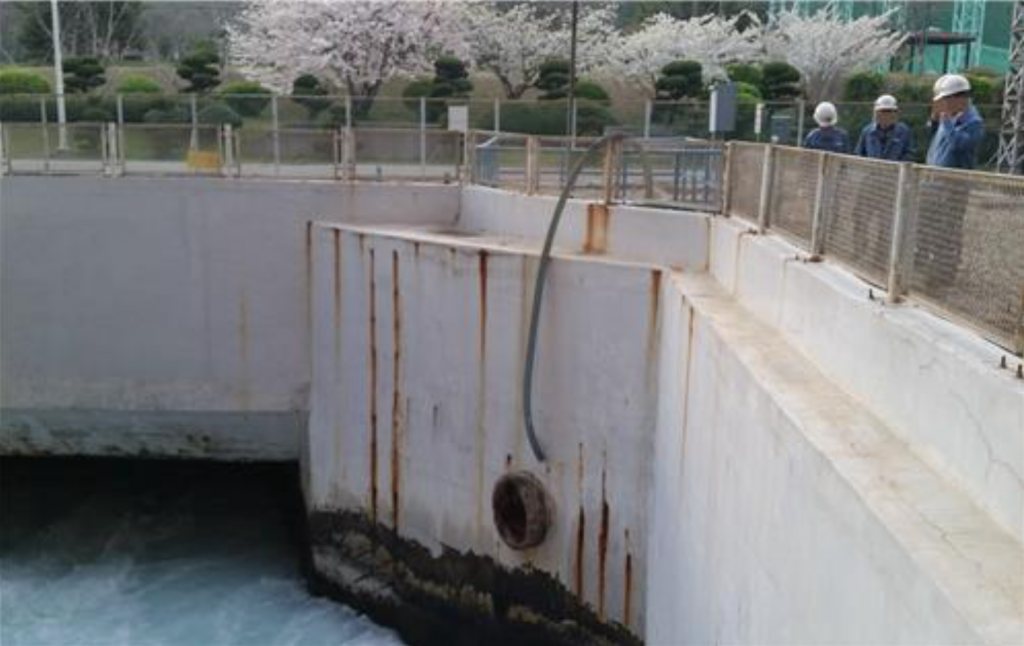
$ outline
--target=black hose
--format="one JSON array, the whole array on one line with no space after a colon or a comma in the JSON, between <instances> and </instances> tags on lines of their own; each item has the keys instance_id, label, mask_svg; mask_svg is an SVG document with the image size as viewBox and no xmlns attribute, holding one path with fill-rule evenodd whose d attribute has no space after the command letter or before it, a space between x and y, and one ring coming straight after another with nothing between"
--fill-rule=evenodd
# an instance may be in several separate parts
<instances>
[{"instance_id":1,"label":"black hose","mask_svg":"<svg viewBox=\"0 0 1024 646\"><path fill-rule=\"evenodd\" d=\"M526 434L534 456L540 462L544 462L546 458L543 450L537 438L532 417L532 387L539 322L546 275L551 259L551 251L559 223L570 195L581 172L588 159L598 150L614 141L625 139L625 134L617 133L604 136L592 143L574 163L566 180L565 186L561 193L548 228L542 252L535 282L523 382L523 410Z\"/></svg>"}]
</instances>

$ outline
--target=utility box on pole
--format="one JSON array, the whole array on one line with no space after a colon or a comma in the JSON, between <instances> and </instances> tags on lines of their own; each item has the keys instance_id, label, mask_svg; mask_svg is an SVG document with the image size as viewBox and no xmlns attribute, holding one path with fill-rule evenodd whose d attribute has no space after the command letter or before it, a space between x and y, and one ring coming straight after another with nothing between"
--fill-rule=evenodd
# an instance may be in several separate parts
<instances>
[{"instance_id":1,"label":"utility box on pole","mask_svg":"<svg viewBox=\"0 0 1024 646\"><path fill-rule=\"evenodd\" d=\"M709 118L709 133L719 133L734 132L736 125L737 101L737 92L735 84L730 82L716 84L711 91Z\"/></svg>"}]
</instances>

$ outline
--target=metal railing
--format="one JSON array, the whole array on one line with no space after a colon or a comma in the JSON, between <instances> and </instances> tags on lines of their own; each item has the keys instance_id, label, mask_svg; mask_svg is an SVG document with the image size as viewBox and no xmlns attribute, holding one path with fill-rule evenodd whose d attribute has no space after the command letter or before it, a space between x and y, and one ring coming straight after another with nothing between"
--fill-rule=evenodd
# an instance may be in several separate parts
<instances>
[{"instance_id":1,"label":"metal railing","mask_svg":"<svg viewBox=\"0 0 1024 646\"><path fill-rule=\"evenodd\" d=\"M67 124L60 140L54 124L0 122L0 173L16 174L191 175L216 175L232 177L271 177L358 180L454 181L460 179L464 152L462 132L385 128L353 128L319 129L289 128L263 129L201 124L95 123L79 122Z\"/></svg>"},{"instance_id":2,"label":"metal railing","mask_svg":"<svg viewBox=\"0 0 1024 646\"><path fill-rule=\"evenodd\" d=\"M678 138L631 138L628 146L614 148L614 158L611 162L596 156L583 166L573 190L575 197L605 197L625 202L712 211L720 211L722 198L724 143ZM470 134L467 141L467 153L470 181L482 185L520 190L530 194L557 194L564 188L572 163L583 155L595 138L548 137L476 131Z\"/></svg>"},{"instance_id":3,"label":"metal railing","mask_svg":"<svg viewBox=\"0 0 1024 646\"><path fill-rule=\"evenodd\" d=\"M756 221L759 230L779 233L807 251L812 257L825 256L841 263L868 282L886 290L889 303L908 297L975 329L994 342L1018 354L1024 353L1024 177L925 167L778 146L732 142L728 146L726 214Z\"/></svg>"}]
</instances>

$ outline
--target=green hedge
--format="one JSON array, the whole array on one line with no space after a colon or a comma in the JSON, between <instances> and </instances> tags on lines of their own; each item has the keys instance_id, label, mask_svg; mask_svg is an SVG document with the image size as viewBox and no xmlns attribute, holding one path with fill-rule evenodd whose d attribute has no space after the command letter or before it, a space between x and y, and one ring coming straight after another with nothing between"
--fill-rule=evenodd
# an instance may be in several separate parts
<instances>
[{"instance_id":1,"label":"green hedge","mask_svg":"<svg viewBox=\"0 0 1024 646\"><path fill-rule=\"evenodd\" d=\"M272 92L255 81L235 81L224 85L215 93L223 99L231 110L244 117L254 117L259 116L270 102Z\"/></svg>"},{"instance_id":2,"label":"green hedge","mask_svg":"<svg viewBox=\"0 0 1024 646\"><path fill-rule=\"evenodd\" d=\"M16 68L0 70L0 94L47 94L51 92L51 87L46 78L36 73Z\"/></svg>"}]
</instances>

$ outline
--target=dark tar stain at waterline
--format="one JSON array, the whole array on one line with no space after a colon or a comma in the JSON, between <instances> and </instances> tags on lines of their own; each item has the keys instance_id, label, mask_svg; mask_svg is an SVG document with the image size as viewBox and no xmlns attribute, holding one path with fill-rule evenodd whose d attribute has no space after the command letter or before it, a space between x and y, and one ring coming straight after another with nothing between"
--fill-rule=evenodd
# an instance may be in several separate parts
<instances>
[{"instance_id":1,"label":"dark tar stain at waterline","mask_svg":"<svg viewBox=\"0 0 1024 646\"><path fill-rule=\"evenodd\" d=\"M308 595L301 571L300 518L295 467L152 461L76 460L46 458L0 460L0 643L4 646L261 646L265 645L354 646L393 646L402 644L395 634L340 604Z\"/></svg>"}]
</instances>

